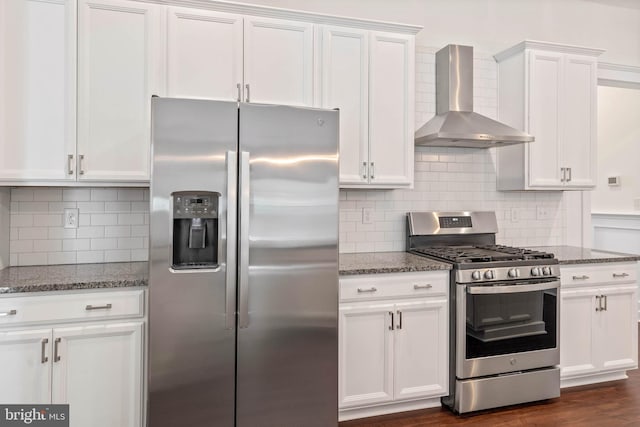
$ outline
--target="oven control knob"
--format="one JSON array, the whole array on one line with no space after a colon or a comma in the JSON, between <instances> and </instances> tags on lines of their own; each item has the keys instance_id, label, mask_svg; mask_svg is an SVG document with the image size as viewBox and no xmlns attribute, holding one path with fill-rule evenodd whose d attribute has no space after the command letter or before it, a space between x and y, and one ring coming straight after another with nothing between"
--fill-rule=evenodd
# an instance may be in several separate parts
<instances>
[{"instance_id":1,"label":"oven control knob","mask_svg":"<svg viewBox=\"0 0 640 427\"><path fill-rule=\"evenodd\" d=\"M487 270L484 274L485 279L486 279L490 280L494 278L494 272L491 270Z\"/></svg>"},{"instance_id":2,"label":"oven control knob","mask_svg":"<svg viewBox=\"0 0 640 427\"><path fill-rule=\"evenodd\" d=\"M540 269L537 267L533 267L531 270L531 275L534 276L539 276L541 273Z\"/></svg>"},{"instance_id":3,"label":"oven control knob","mask_svg":"<svg viewBox=\"0 0 640 427\"><path fill-rule=\"evenodd\" d=\"M480 271L474 271L471 276L473 280L480 280L482 276Z\"/></svg>"},{"instance_id":4,"label":"oven control knob","mask_svg":"<svg viewBox=\"0 0 640 427\"><path fill-rule=\"evenodd\" d=\"M542 274L545 275L551 275L552 273L551 268L549 267L543 267L542 270Z\"/></svg>"},{"instance_id":5,"label":"oven control knob","mask_svg":"<svg viewBox=\"0 0 640 427\"><path fill-rule=\"evenodd\" d=\"M508 271L508 277L512 278L516 278L520 276L520 273L518 269L514 268L513 268Z\"/></svg>"}]
</instances>

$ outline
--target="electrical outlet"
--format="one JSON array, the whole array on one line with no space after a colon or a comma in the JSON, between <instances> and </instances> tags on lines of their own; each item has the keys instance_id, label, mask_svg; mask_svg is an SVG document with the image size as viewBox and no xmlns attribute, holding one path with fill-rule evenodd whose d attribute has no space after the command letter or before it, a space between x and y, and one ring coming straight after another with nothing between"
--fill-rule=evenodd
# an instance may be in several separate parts
<instances>
[{"instance_id":1,"label":"electrical outlet","mask_svg":"<svg viewBox=\"0 0 640 427\"><path fill-rule=\"evenodd\" d=\"M635 200L634 198L634 209L636 210L640 210L640 198L636 198Z\"/></svg>"},{"instance_id":2,"label":"electrical outlet","mask_svg":"<svg viewBox=\"0 0 640 427\"><path fill-rule=\"evenodd\" d=\"M372 224L373 220L372 215L373 215L372 210L371 208L362 208L362 224Z\"/></svg>"},{"instance_id":3,"label":"electrical outlet","mask_svg":"<svg viewBox=\"0 0 640 427\"><path fill-rule=\"evenodd\" d=\"M77 229L79 222L79 208L65 208L64 211L64 228L68 228Z\"/></svg>"},{"instance_id":4,"label":"electrical outlet","mask_svg":"<svg viewBox=\"0 0 640 427\"><path fill-rule=\"evenodd\" d=\"M536 216L537 220L545 220L549 218L549 212L547 207L543 206L537 206Z\"/></svg>"},{"instance_id":5,"label":"electrical outlet","mask_svg":"<svg viewBox=\"0 0 640 427\"><path fill-rule=\"evenodd\" d=\"M520 209L518 208L511 208L511 222L519 222L520 220Z\"/></svg>"}]
</instances>

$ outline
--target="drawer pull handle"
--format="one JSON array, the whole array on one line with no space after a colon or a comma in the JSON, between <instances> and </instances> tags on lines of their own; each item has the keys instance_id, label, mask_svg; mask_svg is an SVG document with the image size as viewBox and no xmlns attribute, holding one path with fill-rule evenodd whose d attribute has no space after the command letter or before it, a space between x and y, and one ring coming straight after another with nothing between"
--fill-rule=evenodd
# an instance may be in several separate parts
<instances>
[{"instance_id":1,"label":"drawer pull handle","mask_svg":"<svg viewBox=\"0 0 640 427\"><path fill-rule=\"evenodd\" d=\"M49 360L47 356L46 355L46 346L49 341L48 338L44 338L41 342L41 363L44 364Z\"/></svg>"},{"instance_id":2,"label":"drawer pull handle","mask_svg":"<svg viewBox=\"0 0 640 427\"><path fill-rule=\"evenodd\" d=\"M61 341L61 338L56 338L54 342L54 362L57 362L61 360L61 358L59 355L59 345Z\"/></svg>"},{"instance_id":3,"label":"drawer pull handle","mask_svg":"<svg viewBox=\"0 0 640 427\"><path fill-rule=\"evenodd\" d=\"M629 276L629 274L627 273L620 273L622 274L613 273L613 277L616 278L624 278Z\"/></svg>"},{"instance_id":4,"label":"drawer pull handle","mask_svg":"<svg viewBox=\"0 0 640 427\"><path fill-rule=\"evenodd\" d=\"M583 276L572 276L573 280L585 280L589 279L589 276L585 275L581 275Z\"/></svg>"},{"instance_id":5,"label":"drawer pull handle","mask_svg":"<svg viewBox=\"0 0 640 427\"><path fill-rule=\"evenodd\" d=\"M357 292L360 293L373 293L377 291L377 288L373 287L372 287L368 289L358 288L357 287Z\"/></svg>"},{"instance_id":6,"label":"drawer pull handle","mask_svg":"<svg viewBox=\"0 0 640 427\"><path fill-rule=\"evenodd\" d=\"M433 288L431 284L421 285L417 285L417 284L413 286L414 288L414 290L429 289Z\"/></svg>"},{"instance_id":7,"label":"drawer pull handle","mask_svg":"<svg viewBox=\"0 0 640 427\"><path fill-rule=\"evenodd\" d=\"M113 304L109 303L108 304L100 306L87 305L86 308L87 311L96 310L107 309L111 309Z\"/></svg>"},{"instance_id":8,"label":"drawer pull handle","mask_svg":"<svg viewBox=\"0 0 640 427\"><path fill-rule=\"evenodd\" d=\"M392 331L395 329L394 320L394 313L391 311L388 312L388 313L391 317L390 325L389 325L388 329Z\"/></svg>"},{"instance_id":9,"label":"drawer pull handle","mask_svg":"<svg viewBox=\"0 0 640 427\"><path fill-rule=\"evenodd\" d=\"M17 310L14 309L9 311L0 313L0 317L6 316L15 315L17 314Z\"/></svg>"}]
</instances>

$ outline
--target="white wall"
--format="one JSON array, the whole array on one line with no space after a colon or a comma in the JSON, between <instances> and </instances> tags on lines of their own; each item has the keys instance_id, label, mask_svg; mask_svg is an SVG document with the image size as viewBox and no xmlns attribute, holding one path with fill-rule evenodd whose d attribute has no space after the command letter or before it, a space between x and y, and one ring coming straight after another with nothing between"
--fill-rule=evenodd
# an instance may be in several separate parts
<instances>
[{"instance_id":1,"label":"white wall","mask_svg":"<svg viewBox=\"0 0 640 427\"><path fill-rule=\"evenodd\" d=\"M425 46L440 47L450 43L470 44L485 52L496 53L525 39L532 39L601 48L607 51L599 58L604 62L620 63L630 65L640 65L640 1L636 0L236 0L242 2L323 13L421 25L425 28L418 34L417 43Z\"/></svg>"},{"instance_id":2,"label":"white wall","mask_svg":"<svg viewBox=\"0 0 640 427\"><path fill-rule=\"evenodd\" d=\"M598 91L598 171L597 186L591 196L593 212L640 213L640 89L599 86ZM621 185L613 187L607 184L607 177L620 176Z\"/></svg>"},{"instance_id":3,"label":"white wall","mask_svg":"<svg viewBox=\"0 0 640 427\"><path fill-rule=\"evenodd\" d=\"M10 230L10 193L8 188L0 188L0 269L6 268L9 264L9 237Z\"/></svg>"}]
</instances>

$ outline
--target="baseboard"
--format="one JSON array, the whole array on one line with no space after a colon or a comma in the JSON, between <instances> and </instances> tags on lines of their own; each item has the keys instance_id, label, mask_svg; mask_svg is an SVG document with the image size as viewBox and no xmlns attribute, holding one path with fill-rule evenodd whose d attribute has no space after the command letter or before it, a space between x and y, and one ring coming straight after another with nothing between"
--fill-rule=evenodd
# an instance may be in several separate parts
<instances>
[{"instance_id":1,"label":"baseboard","mask_svg":"<svg viewBox=\"0 0 640 427\"><path fill-rule=\"evenodd\" d=\"M394 402L361 408L352 408L339 410L338 421L345 421L355 419L371 417L388 414L423 409L432 408L441 406L440 397L435 398L425 399L404 402Z\"/></svg>"},{"instance_id":2,"label":"baseboard","mask_svg":"<svg viewBox=\"0 0 640 427\"><path fill-rule=\"evenodd\" d=\"M561 388L565 388L585 385L598 383L610 381L621 380L627 379L626 371L618 371L614 372L611 372L588 375L572 378L565 379L561 379Z\"/></svg>"}]
</instances>

